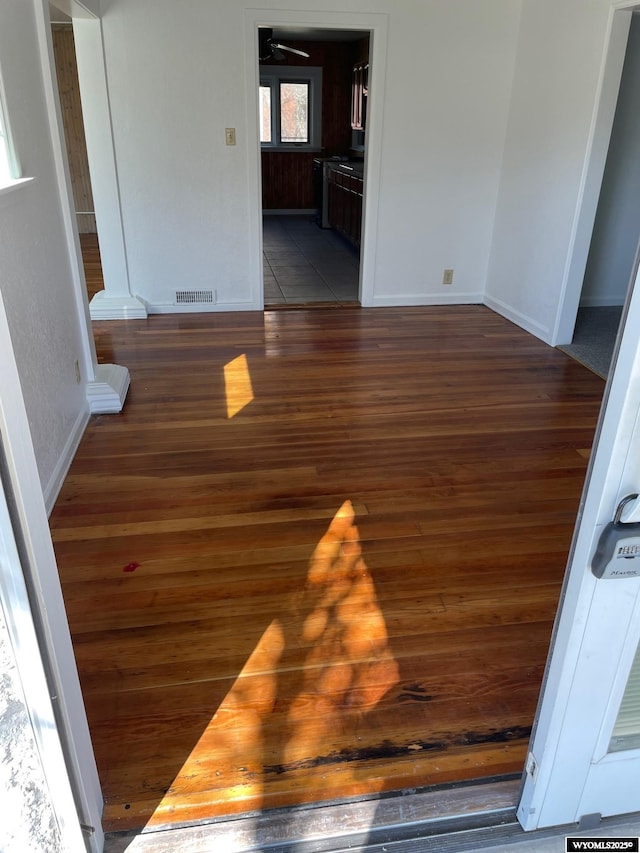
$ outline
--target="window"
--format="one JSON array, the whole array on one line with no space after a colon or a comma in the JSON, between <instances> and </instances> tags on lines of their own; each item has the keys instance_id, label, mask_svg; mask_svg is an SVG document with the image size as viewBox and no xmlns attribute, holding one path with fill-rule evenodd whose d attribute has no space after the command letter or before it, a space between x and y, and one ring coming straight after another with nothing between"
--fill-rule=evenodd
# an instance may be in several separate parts
<instances>
[{"instance_id":1,"label":"window","mask_svg":"<svg viewBox=\"0 0 640 853\"><path fill-rule=\"evenodd\" d=\"M6 186L11 184L20 177L19 167L12 148L9 129L4 108L4 94L1 79L0 82L0 187Z\"/></svg>"},{"instance_id":2,"label":"window","mask_svg":"<svg viewBox=\"0 0 640 853\"><path fill-rule=\"evenodd\" d=\"M610 752L640 748L640 647L639 645L632 667L619 711L609 747Z\"/></svg>"},{"instance_id":3,"label":"window","mask_svg":"<svg viewBox=\"0 0 640 853\"><path fill-rule=\"evenodd\" d=\"M296 150L302 147L321 149L321 139L322 69L317 67L276 66L262 66L260 76L259 102L260 120L260 141L263 148L277 150Z\"/></svg>"}]
</instances>

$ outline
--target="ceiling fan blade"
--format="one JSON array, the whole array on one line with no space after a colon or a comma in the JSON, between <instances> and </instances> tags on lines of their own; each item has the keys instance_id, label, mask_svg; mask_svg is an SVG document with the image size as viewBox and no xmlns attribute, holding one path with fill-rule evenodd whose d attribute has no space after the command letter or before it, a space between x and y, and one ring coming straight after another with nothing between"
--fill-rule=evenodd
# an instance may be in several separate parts
<instances>
[{"instance_id":1,"label":"ceiling fan blade","mask_svg":"<svg viewBox=\"0 0 640 853\"><path fill-rule=\"evenodd\" d=\"M274 42L271 42L272 49L283 50L288 52L305 58L309 58L310 54L304 51L287 46L286 45Z\"/></svg>"}]
</instances>

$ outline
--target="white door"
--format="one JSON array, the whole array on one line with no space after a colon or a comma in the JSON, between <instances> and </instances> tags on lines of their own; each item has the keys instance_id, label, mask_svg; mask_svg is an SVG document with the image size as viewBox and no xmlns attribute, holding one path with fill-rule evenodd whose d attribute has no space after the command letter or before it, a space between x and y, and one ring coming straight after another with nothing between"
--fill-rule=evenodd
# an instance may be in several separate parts
<instances>
[{"instance_id":1,"label":"white door","mask_svg":"<svg viewBox=\"0 0 640 853\"><path fill-rule=\"evenodd\" d=\"M10 805L0 824L0 846L3 850L36 849L36 845L47 841L65 851L83 851L85 847L74 803L52 705L49 695L21 565L0 470L0 618L3 667L3 690L2 701L20 709L20 713L12 712L10 723L0 733L0 742L7 752L4 759L0 783L0 794L8 799ZM29 809L30 801L36 802L38 807Z\"/></svg>"},{"instance_id":2,"label":"white door","mask_svg":"<svg viewBox=\"0 0 640 853\"><path fill-rule=\"evenodd\" d=\"M102 850L103 837L101 825L102 797L76 668L39 477L3 302L0 294L0 607L7 627L18 677L33 727L33 734L65 853L75 853L88 849L94 853Z\"/></svg>"},{"instance_id":3,"label":"white door","mask_svg":"<svg viewBox=\"0 0 640 853\"><path fill-rule=\"evenodd\" d=\"M588 815L608 816L640 810L640 748L623 748L612 752L610 742L640 637L640 577L617 579L596 579L590 565L602 528L612 519L621 498L640 491L640 277L637 263L620 334L615 369L609 379L573 543L571 557L554 632L552 647L526 768L523 791L517 816L525 829L573 823Z\"/></svg>"}]
</instances>

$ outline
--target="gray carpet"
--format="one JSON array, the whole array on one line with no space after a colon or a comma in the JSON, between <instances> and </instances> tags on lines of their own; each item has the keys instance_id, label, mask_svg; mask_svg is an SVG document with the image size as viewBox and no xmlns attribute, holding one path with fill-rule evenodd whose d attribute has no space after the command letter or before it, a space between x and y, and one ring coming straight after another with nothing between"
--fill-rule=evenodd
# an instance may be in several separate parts
<instances>
[{"instance_id":1,"label":"gray carpet","mask_svg":"<svg viewBox=\"0 0 640 853\"><path fill-rule=\"evenodd\" d=\"M622 306L607 306L605 307L585 307L579 309L572 343L558 348L606 380L608 375L622 312Z\"/></svg>"}]
</instances>

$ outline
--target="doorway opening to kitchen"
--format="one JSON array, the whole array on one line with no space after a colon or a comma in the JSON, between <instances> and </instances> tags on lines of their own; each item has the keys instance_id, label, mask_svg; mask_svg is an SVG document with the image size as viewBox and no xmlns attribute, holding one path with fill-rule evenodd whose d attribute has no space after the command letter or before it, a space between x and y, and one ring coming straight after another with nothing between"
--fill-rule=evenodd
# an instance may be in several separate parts
<instances>
[{"instance_id":1,"label":"doorway opening to kitchen","mask_svg":"<svg viewBox=\"0 0 640 853\"><path fill-rule=\"evenodd\" d=\"M264 308L360 305L360 260L365 182L366 129L368 100L370 35L367 31L281 26L259 28L259 121L261 168Z\"/></svg>"}]
</instances>

